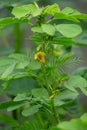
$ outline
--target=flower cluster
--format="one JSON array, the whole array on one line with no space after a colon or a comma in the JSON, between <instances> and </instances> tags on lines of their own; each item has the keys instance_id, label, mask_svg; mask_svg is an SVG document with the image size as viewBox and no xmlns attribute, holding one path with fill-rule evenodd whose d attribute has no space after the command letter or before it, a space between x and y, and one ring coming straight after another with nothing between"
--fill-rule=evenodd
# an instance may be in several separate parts
<instances>
[{"instance_id":1,"label":"flower cluster","mask_svg":"<svg viewBox=\"0 0 87 130\"><path fill-rule=\"evenodd\" d=\"M34 59L39 61L40 62L45 63L45 53L40 51L38 52L34 55Z\"/></svg>"}]
</instances>

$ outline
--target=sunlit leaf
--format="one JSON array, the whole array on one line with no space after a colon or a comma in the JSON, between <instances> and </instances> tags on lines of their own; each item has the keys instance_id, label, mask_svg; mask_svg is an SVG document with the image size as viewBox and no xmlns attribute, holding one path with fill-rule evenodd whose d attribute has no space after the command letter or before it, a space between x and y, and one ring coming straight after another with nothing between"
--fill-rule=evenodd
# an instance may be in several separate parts
<instances>
[{"instance_id":1,"label":"sunlit leaf","mask_svg":"<svg viewBox=\"0 0 87 130\"><path fill-rule=\"evenodd\" d=\"M74 15L78 15L82 14L78 11L69 7L65 7L67 8L64 8L61 12L65 14Z\"/></svg>"},{"instance_id":2,"label":"sunlit leaf","mask_svg":"<svg viewBox=\"0 0 87 130\"><path fill-rule=\"evenodd\" d=\"M84 124L87 124L87 113L84 113L80 118Z\"/></svg>"},{"instance_id":3,"label":"sunlit leaf","mask_svg":"<svg viewBox=\"0 0 87 130\"><path fill-rule=\"evenodd\" d=\"M56 13L60 12L60 8L58 4L54 3L56 4L50 5L45 8L43 13L46 14L50 14L54 15Z\"/></svg>"},{"instance_id":4,"label":"sunlit leaf","mask_svg":"<svg viewBox=\"0 0 87 130\"><path fill-rule=\"evenodd\" d=\"M59 13L55 13L54 18L56 19L60 19L72 21L78 23L80 22L76 17L72 15L68 15L61 12Z\"/></svg>"},{"instance_id":5,"label":"sunlit leaf","mask_svg":"<svg viewBox=\"0 0 87 130\"><path fill-rule=\"evenodd\" d=\"M34 26L30 29L34 32L43 33L43 31L41 27L39 26Z\"/></svg>"},{"instance_id":6,"label":"sunlit leaf","mask_svg":"<svg viewBox=\"0 0 87 130\"><path fill-rule=\"evenodd\" d=\"M12 10L12 14L17 18L20 18L25 16L29 14L31 14L35 11L36 11L37 8L36 7L34 4L27 4L29 5L25 5L16 7Z\"/></svg>"},{"instance_id":7,"label":"sunlit leaf","mask_svg":"<svg viewBox=\"0 0 87 130\"><path fill-rule=\"evenodd\" d=\"M53 36L55 33L55 29L53 25L49 24L42 24L42 27L41 25L43 32L44 32L48 34L49 35Z\"/></svg>"},{"instance_id":8,"label":"sunlit leaf","mask_svg":"<svg viewBox=\"0 0 87 130\"><path fill-rule=\"evenodd\" d=\"M64 36L70 38L76 37L78 35L82 32L82 30L80 26L76 24L60 24L55 26L57 30L58 31Z\"/></svg>"},{"instance_id":9,"label":"sunlit leaf","mask_svg":"<svg viewBox=\"0 0 87 130\"><path fill-rule=\"evenodd\" d=\"M6 26L11 25L15 23L23 23L21 22L25 23L23 22L28 22L28 19L24 18L23 19L19 19L11 17L6 17L8 18L0 18L0 28L2 28Z\"/></svg>"}]
</instances>

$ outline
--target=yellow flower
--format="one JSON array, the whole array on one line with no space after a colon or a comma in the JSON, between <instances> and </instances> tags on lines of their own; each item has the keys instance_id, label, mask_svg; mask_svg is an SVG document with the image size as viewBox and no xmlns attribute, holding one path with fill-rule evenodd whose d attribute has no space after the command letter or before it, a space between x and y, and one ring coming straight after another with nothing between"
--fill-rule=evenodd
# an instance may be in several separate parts
<instances>
[{"instance_id":1,"label":"yellow flower","mask_svg":"<svg viewBox=\"0 0 87 130\"><path fill-rule=\"evenodd\" d=\"M50 99L52 99L61 92L59 90L55 90L52 92L52 96L51 94Z\"/></svg>"},{"instance_id":2,"label":"yellow flower","mask_svg":"<svg viewBox=\"0 0 87 130\"><path fill-rule=\"evenodd\" d=\"M34 59L39 61L40 62L45 63L45 53L40 51L38 52L34 55Z\"/></svg>"},{"instance_id":3,"label":"yellow flower","mask_svg":"<svg viewBox=\"0 0 87 130\"><path fill-rule=\"evenodd\" d=\"M55 96L55 94L54 94L50 96L50 99L53 99Z\"/></svg>"}]
</instances>

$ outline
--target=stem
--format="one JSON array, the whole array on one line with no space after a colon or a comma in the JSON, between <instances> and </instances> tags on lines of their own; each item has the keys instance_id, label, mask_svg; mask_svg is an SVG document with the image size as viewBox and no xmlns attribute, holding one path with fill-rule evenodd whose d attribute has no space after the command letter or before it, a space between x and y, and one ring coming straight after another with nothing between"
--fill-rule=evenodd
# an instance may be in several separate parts
<instances>
[{"instance_id":1,"label":"stem","mask_svg":"<svg viewBox=\"0 0 87 130\"><path fill-rule=\"evenodd\" d=\"M60 122L59 115L56 110L55 106L54 105L54 101L52 98L51 103L51 111L53 114L52 118L53 117L53 118L52 120L51 118L52 123L51 121L52 124L53 122L53 119L56 120L54 122L56 124L58 124ZM52 90L53 86L51 89L51 84L49 83L48 78L46 74L46 72L45 65L42 65L42 72L44 75L43 76L46 84L46 88L50 96L51 92L52 94ZM42 48L45 53L47 54L47 48L49 44L49 42L47 42L45 37L47 36L44 37L43 35L43 42L42 47L44 48ZM54 66L56 61L54 58L53 60L53 64ZM54 79L53 77L52 79ZM47 43L47 44L46 45L46 43ZM53 51L52 50L52 52L53 52Z\"/></svg>"},{"instance_id":2,"label":"stem","mask_svg":"<svg viewBox=\"0 0 87 130\"><path fill-rule=\"evenodd\" d=\"M37 3L35 1L34 3L37 8L38 10L39 8L39 7Z\"/></svg>"},{"instance_id":3,"label":"stem","mask_svg":"<svg viewBox=\"0 0 87 130\"><path fill-rule=\"evenodd\" d=\"M54 116L57 123L61 122L60 121L59 116L56 111L55 106L54 108Z\"/></svg>"},{"instance_id":4,"label":"stem","mask_svg":"<svg viewBox=\"0 0 87 130\"><path fill-rule=\"evenodd\" d=\"M19 23L15 23L14 26L14 47L15 53L19 53L21 48L22 43L21 40L22 42L21 37L21 33Z\"/></svg>"},{"instance_id":5,"label":"stem","mask_svg":"<svg viewBox=\"0 0 87 130\"><path fill-rule=\"evenodd\" d=\"M56 111L54 104L54 100L52 98L52 109L55 120L57 124L60 122L59 115Z\"/></svg>"}]
</instances>

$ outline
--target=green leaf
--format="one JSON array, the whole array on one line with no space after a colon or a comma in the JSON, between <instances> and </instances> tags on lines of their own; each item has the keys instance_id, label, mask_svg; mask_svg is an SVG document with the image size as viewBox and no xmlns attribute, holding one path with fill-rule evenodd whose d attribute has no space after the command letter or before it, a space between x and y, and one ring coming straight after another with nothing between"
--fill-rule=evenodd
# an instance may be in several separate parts
<instances>
[{"instance_id":1,"label":"green leaf","mask_svg":"<svg viewBox=\"0 0 87 130\"><path fill-rule=\"evenodd\" d=\"M12 59L10 59L6 57L2 57L1 59L0 57L0 76L8 67L9 69L9 65L10 67L13 63L14 65L14 60Z\"/></svg>"},{"instance_id":2,"label":"green leaf","mask_svg":"<svg viewBox=\"0 0 87 130\"><path fill-rule=\"evenodd\" d=\"M34 32L43 33L43 31L41 27L39 26L34 26L30 29Z\"/></svg>"},{"instance_id":3,"label":"green leaf","mask_svg":"<svg viewBox=\"0 0 87 130\"><path fill-rule=\"evenodd\" d=\"M21 102L14 102L14 104L9 106L7 109L8 111L12 111L21 107L25 105L25 102L23 101L19 101Z\"/></svg>"},{"instance_id":4,"label":"green leaf","mask_svg":"<svg viewBox=\"0 0 87 130\"><path fill-rule=\"evenodd\" d=\"M72 15L68 15L61 12L59 13L55 13L54 18L55 19L62 19L72 21L78 23L80 22L76 17Z\"/></svg>"},{"instance_id":5,"label":"green leaf","mask_svg":"<svg viewBox=\"0 0 87 130\"><path fill-rule=\"evenodd\" d=\"M1 102L0 105L0 110L6 109L11 106L15 106L15 105L23 103L23 102L20 101L20 102L6 101L8 102Z\"/></svg>"},{"instance_id":6,"label":"green leaf","mask_svg":"<svg viewBox=\"0 0 87 130\"><path fill-rule=\"evenodd\" d=\"M22 115L26 117L34 114L40 110L38 109L42 106L40 105L33 105L35 106L30 106L30 107L25 109L22 111Z\"/></svg>"},{"instance_id":7,"label":"green leaf","mask_svg":"<svg viewBox=\"0 0 87 130\"><path fill-rule=\"evenodd\" d=\"M87 113L84 113L80 118L83 123L87 125Z\"/></svg>"},{"instance_id":8,"label":"green leaf","mask_svg":"<svg viewBox=\"0 0 87 130\"><path fill-rule=\"evenodd\" d=\"M14 103L11 101L7 101L9 102L1 102L0 105L0 110L6 109L11 105Z\"/></svg>"},{"instance_id":9,"label":"green leaf","mask_svg":"<svg viewBox=\"0 0 87 130\"><path fill-rule=\"evenodd\" d=\"M76 10L69 7L67 7L63 9L62 12L62 13L70 15L76 17L74 18L83 19L87 19L87 14L80 13L80 12Z\"/></svg>"},{"instance_id":10,"label":"green leaf","mask_svg":"<svg viewBox=\"0 0 87 130\"><path fill-rule=\"evenodd\" d=\"M82 117L75 119L69 120L71 121L65 121L61 122L57 125L57 129L58 128L61 130L86 130L87 128L87 123L85 122L86 123L83 122L84 118L87 120L85 117L87 116L85 115L82 116Z\"/></svg>"},{"instance_id":11,"label":"green leaf","mask_svg":"<svg viewBox=\"0 0 87 130\"><path fill-rule=\"evenodd\" d=\"M55 95L54 102L55 106L60 106L68 103L69 102L71 101L69 100L73 100L77 98L78 94L79 93L75 93L67 90L62 92L58 95L56 97Z\"/></svg>"},{"instance_id":12,"label":"green leaf","mask_svg":"<svg viewBox=\"0 0 87 130\"><path fill-rule=\"evenodd\" d=\"M81 90L84 95L87 96L87 87L83 88L84 87L80 87Z\"/></svg>"},{"instance_id":13,"label":"green leaf","mask_svg":"<svg viewBox=\"0 0 87 130\"><path fill-rule=\"evenodd\" d=\"M5 18L0 18L0 28L2 28L9 25L16 23L28 22L28 20L24 18L22 19L20 19L9 17Z\"/></svg>"},{"instance_id":14,"label":"green leaf","mask_svg":"<svg viewBox=\"0 0 87 130\"><path fill-rule=\"evenodd\" d=\"M71 76L67 84L65 84L65 88L66 87L72 91L76 92L76 88L80 88L82 92L86 95L87 95L87 81L82 77L78 75L74 76Z\"/></svg>"},{"instance_id":15,"label":"green leaf","mask_svg":"<svg viewBox=\"0 0 87 130\"><path fill-rule=\"evenodd\" d=\"M31 91L31 89L35 88L37 86L37 82L32 78L21 78L19 79L11 80L8 88L6 89L5 94L13 95L17 96L16 95L20 93L20 94L27 93Z\"/></svg>"},{"instance_id":16,"label":"green leaf","mask_svg":"<svg viewBox=\"0 0 87 130\"><path fill-rule=\"evenodd\" d=\"M21 54L13 53L15 54L10 54L8 57L16 60L19 61L23 62L24 61L28 60L28 57L26 55L22 54Z\"/></svg>"},{"instance_id":17,"label":"green leaf","mask_svg":"<svg viewBox=\"0 0 87 130\"><path fill-rule=\"evenodd\" d=\"M49 24L42 24L42 27L41 25L43 32L44 32L48 34L49 35L53 36L55 33L55 27L53 25Z\"/></svg>"},{"instance_id":18,"label":"green leaf","mask_svg":"<svg viewBox=\"0 0 87 130\"><path fill-rule=\"evenodd\" d=\"M70 38L76 37L78 35L82 32L82 30L80 26L76 24L58 24L60 25L56 25L55 27L57 30L58 31L64 36Z\"/></svg>"},{"instance_id":19,"label":"green leaf","mask_svg":"<svg viewBox=\"0 0 87 130\"><path fill-rule=\"evenodd\" d=\"M61 12L65 14L72 15L78 15L82 14L78 11L69 7L65 7L67 8L64 8Z\"/></svg>"},{"instance_id":20,"label":"green leaf","mask_svg":"<svg viewBox=\"0 0 87 130\"><path fill-rule=\"evenodd\" d=\"M54 37L53 40L53 44L58 44L67 45L65 46L70 45L74 44L74 42L71 38L61 37Z\"/></svg>"},{"instance_id":21,"label":"green leaf","mask_svg":"<svg viewBox=\"0 0 87 130\"><path fill-rule=\"evenodd\" d=\"M46 14L50 14L54 15L56 13L60 12L60 10L59 5L55 3L56 4L50 5L45 8L43 13Z\"/></svg>"},{"instance_id":22,"label":"green leaf","mask_svg":"<svg viewBox=\"0 0 87 130\"><path fill-rule=\"evenodd\" d=\"M12 14L17 18L20 18L25 16L29 14L31 14L35 11L36 11L37 8L36 7L34 4L27 4L29 5L25 5L16 7L12 10Z\"/></svg>"},{"instance_id":23,"label":"green leaf","mask_svg":"<svg viewBox=\"0 0 87 130\"><path fill-rule=\"evenodd\" d=\"M55 18L56 19L62 19L69 20L75 22L81 22L78 20L83 19L87 19L87 14L80 13L80 12L76 10L69 7L64 8L61 12L57 13L56 12L54 16Z\"/></svg>"},{"instance_id":24,"label":"green leaf","mask_svg":"<svg viewBox=\"0 0 87 130\"><path fill-rule=\"evenodd\" d=\"M15 68L18 69L23 69L28 66L29 62L28 60L23 61L25 62L20 61L17 63Z\"/></svg>"},{"instance_id":25,"label":"green leaf","mask_svg":"<svg viewBox=\"0 0 87 130\"><path fill-rule=\"evenodd\" d=\"M47 90L44 88L35 88L37 89L32 89L32 91L31 91L33 96L40 99L45 98L45 99L49 98L49 96Z\"/></svg>"},{"instance_id":26,"label":"green leaf","mask_svg":"<svg viewBox=\"0 0 87 130\"><path fill-rule=\"evenodd\" d=\"M0 78L3 79L7 79L8 80L14 78L23 77L24 76L25 77L26 76L27 78L28 74L27 72L21 72L21 69L24 69L27 65L28 67L29 62L29 58L25 55L21 54L12 54L6 57L0 58L0 76L1 74ZM20 69L20 74L18 70L18 69Z\"/></svg>"},{"instance_id":27,"label":"green leaf","mask_svg":"<svg viewBox=\"0 0 87 130\"><path fill-rule=\"evenodd\" d=\"M37 70L41 68L41 63L37 61L35 61L31 62L28 66L28 68L30 68L32 70Z\"/></svg>"},{"instance_id":28,"label":"green leaf","mask_svg":"<svg viewBox=\"0 0 87 130\"><path fill-rule=\"evenodd\" d=\"M24 71L20 72L22 71L16 71L18 72L14 72L6 78L7 80L20 79L29 77L30 79L31 73L29 76L29 73Z\"/></svg>"},{"instance_id":29,"label":"green leaf","mask_svg":"<svg viewBox=\"0 0 87 130\"><path fill-rule=\"evenodd\" d=\"M81 14L83 13L76 15L75 17L79 19L87 19L87 14Z\"/></svg>"},{"instance_id":30,"label":"green leaf","mask_svg":"<svg viewBox=\"0 0 87 130\"><path fill-rule=\"evenodd\" d=\"M72 119L71 122L73 125L74 127L75 125L76 130L86 130L87 128L87 124L85 124L79 119Z\"/></svg>"},{"instance_id":31,"label":"green leaf","mask_svg":"<svg viewBox=\"0 0 87 130\"><path fill-rule=\"evenodd\" d=\"M65 110L66 110L69 114L73 115L74 117L79 117L82 114L82 108L81 108L81 104L79 103L79 101L78 101L78 97L75 96L75 98L73 98L74 100L71 100L71 102L69 104L67 104L64 107ZM78 96L78 93L77 93ZM74 95L73 96L74 96Z\"/></svg>"},{"instance_id":32,"label":"green leaf","mask_svg":"<svg viewBox=\"0 0 87 130\"><path fill-rule=\"evenodd\" d=\"M17 63L16 66L17 69L23 69L29 64L29 60L27 56L23 54L18 54L14 53L16 54L12 54L7 57L14 59Z\"/></svg>"},{"instance_id":33,"label":"green leaf","mask_svg":"<svg viewBox=\"0 0 87 130\"><path fill-rule=\"evenodd\" d=\"M87 80L87 67L81 67L77 69L73 72L73 75L79 75L83 77Z\"/></svg>"},{"instance_id":34,"label":"green leaf","mask_svg":"<svg viewBox=\"0 0 87 130\"><path fill-rule=\"evenodd\" d=\"M8 77L13 71L16 65L16 63L13 64L7 68L1 76L0 78L3 79L9 78Z\"/></svg>"},{"instance_id":35,"label":"green leaf","mask_svg":"<svg viewBox=\"0 0 87 130\"><path fill-rule=\"evenodd\" d=\"M76 88L82 86L80 87L85 87L83 88L87 87L87 81L82 77L78 75L79 76L71 76L68 82L68 85Z\"/></svg>"},{"instance_id":36,"label":"green leaf","mask_svg":"<svg viewBox=\"0 0 87 130\"><path fill-rule=\"evenodd\" d=\"M70 122L64 121L66 122L63 122L59 123L58 128L60 128L62 130L79 130L77 129L76 129L74 125Z\"/></svg>"},{"instance_id":37,"label":"green leaf","mask_svg":"<svg viewBox=\"0 0 87 130\"><path fill-rule=\"evenodd\" d=\"M41 15L43 8L37 8L37 10L32 13L33 18L34 17L38 17L37 16Z\"/></svg>"},{"instance_id":38,"label":"green leaf","mask_svg":"<svg viewBox=\"0 0 87 130\"><path fill-rule=\"evenodd\" d=\"M18 101L29 100L30 99L29 96L28 97L26 93L21 93L23 94L17 94L17 96L12 100L14 101Z\"/></svg>"},{"instance_id":39,"label":"green leaf","mask_svg":"<svg viewBox=\"0 0 87 130\"><path fill-rule=\"evenodd\" d=\"M29 36L29 40L36 41L37 42L41 42L42 40L41 36L35 35L31 36Z\"/></svg>"},{"instance_id":40,"label":"green leaf","mask_svg":"<svg viewBox=\"0 0 87 130\"><path fill-rule=\"evenodd\" d=\"M81 21L80 25L82 28L82 33L78 36L74 38L74 41L76 41L80 43L80 45L87 46L87 40L86 33L87 35L87 31L86 27L87 29L87 25L86 21Z\"/></svg>"},{"instance_id":41,"label":"green leaf","mask_svg":"<svg viewBox=\"0 0 87 130\"><path fill-rule=\"evenodd\" d=\"M76 97L79 95L76 93L74 93L70 91L66 90L62 92L61 93L58 97L59 97L59 100L64 100L62 101L67 100L71 100L69 99L73 100L77 98Z\"/></svg>"},{"instance_id":42,"label":"green leaf","mask_svg":"<svg viewBox=\"0 0 87 130\"><path fill-rule=\"evenodd\" d=\"M74 45L83 46L87 46L87 43L82 43L74 40L74 39L63 37L54 37L53 40L54 41L53 44L60 44L68 46L69 45Z\"/></svg>"}]
</instances>

